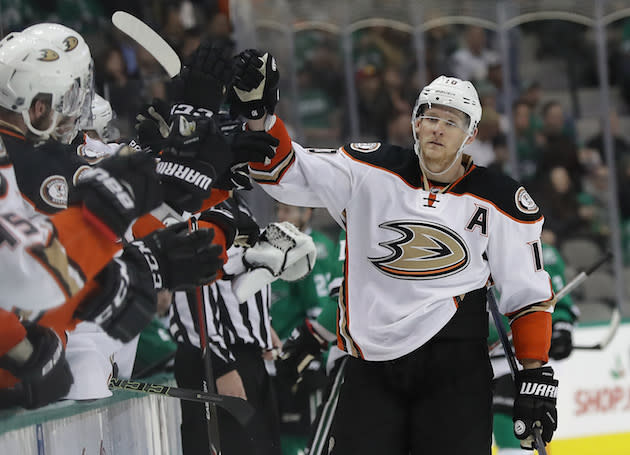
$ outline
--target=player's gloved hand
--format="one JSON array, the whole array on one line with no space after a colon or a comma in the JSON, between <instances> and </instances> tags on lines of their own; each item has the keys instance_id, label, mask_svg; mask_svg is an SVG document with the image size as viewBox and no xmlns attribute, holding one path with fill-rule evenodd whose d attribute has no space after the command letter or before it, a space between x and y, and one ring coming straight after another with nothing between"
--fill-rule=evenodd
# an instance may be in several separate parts
<instances>
[{"instance_id":1,"label":"player's gloved hand","mask_svg":"<svg viewBox=\"0 0 630 455\"><path fill-rule=\"evenodd\" d=\"M278 373L278 377L290 385L294 393L301 384L309 367L313 362L317 362L318 368L321 362L322 352L328 347L328 343L323 337L318 334L309 320L305 320L304 323L294 329L291 334L288 340L284 342L276 366Z\"/></svg>"},{"instance_id":2,"label":"player's gloved hand","mask_svg":"<svg viewBox=\"0 0 630 455\"><path fill-rule=\"evenodd\" d=\"M157 154L163 148L167 146L168 142L168 138L171 132L170 113L170 107L165 101L156 98L149 104L144 106L140 112L136 115L136 121L135 128L137 132L137 141L146 152Z\"/></svg>"},{"instance_id":3,"label":"player's gloved hand","mask_svg":"<svg viewBox=\"0 0 630 455\"><path fill-rule=\"evenodd\" d=\"M115 155L104 160L98 165L84 172L77 183L70 191L68 205L82 203L85 215L95 226L112 239L122 237L132 221L156 207L162 202L162 188L156 172L155 160L146 154L139 153L127 146L123 146Z\"/></svg>"},{"instance_id":4,"label":"player's gloved hand","mask_svg":"<svg viewBox=\"0 0 630 455\"><path fill-rule=\"evenodd\" d=\"M227 91L227 86L231 83L233 74L233 64L232 55L234 44L231 40L218 40L212 41L204 40L191 56L174 82L176 92L175 99L179 102L194 106L196 108L203 108L216 113L223 102Z\"/></svg>"},{"instance_id":5,"label":"player's gloved hand","mask_svg":"<svg viewBox=\"0 0 630 455\"><path fill-rule=\"evenodd\" d=\"M214 236L214 231L210 229L199 229L191 233L188 228L188 223L183 222L158 230L143 238L133 242L124 250L135 248L144 258L149 271L153 278L154 288L174 290L189 289L212 282L217 277L217 272L223 264L221 257L222 247L212 243Z\"/></svg>"},{"instance_id":6,"label":"player's gloved hand","mask_svg":"<svg viewBox=\"0 0 630 455\"><path fill-rule=\"evenodd\" d=\"M233 161L230 167L221 175L217 179L214 185L216 188L229 190L234 189L251 189L251 184L249 176L248 162L266 162L272 159L275 154L275 149L279 143L278 139L262 131L249 131L237 130L225 136L226 140L230 147Z\"/></svg>"},{"instance_id":7,"label":"player's gloved hand","mask_svg":"<svg viewBox=\"0 0 630 455\"><path fill-rule=\"evenodd\" d=\"M261 52L255 49L248 49L237 55L234 59L234 81L229 93L228 98L233 115L242 115L248 119L261 119L266 113L273 114L279 98L278 84L279 80L279 73L275 59L271 54Z\"/></svg>"},{"instance_id":8,"label":"player's gloved hand","mask_svg":"<svg viewBox=\"0 0 630 455\"><path fill-rule=\"evenodd\" d=\"M211 191L211 186L218 172L223 172L230 167L231 157L229 147L212 119L199 117L193 120L179 115L173 117L173 122L168 139L168 147L163 149L157 168L157 172L164 187L164 200L173 207L181 211L196 212L200 209L203 200L207 198Z\"/></svg>"},{"instance_id":9,"label":"player's gloved hand","mask_svg":"<svg viewBox=\"0 0 630 455\"><path fill-rule=\"evenodd\" d=\"M142 253L133 247L125 247L122 256L113 260L97 275L96 279L99 284L99 289L85 298L74 314L75 318L96 323L110 336L123 342L128 342L141 332L150 322L157 312L157 293L155 289L152 274Z\"/></svg>"},{"instance_id":10,"label":"player's gloved hand","mask_svg":"<svg viewBox=\"0 0 630 455\"><path fill-rule=\"evenodd\" d=\"M254 219L250 211L244 206L237 204L236 201L229 199L214 207L205 211L199 216L199 220L214 223L222 230L226 238L226 243L228 248L233 244L243 247L250 247L254 245L258 239L260 234L260 228Z\"/></svg>"},{"instance_id":11,"label":"player's gloved hand","mask_svg":"<svg viewBox=\"0 0 630 455\"><path fill-rule=\"evenodd\" d=\"M547 443L551 441L553 434L557 427L557 413L556 406L558 381L553 377L554 373L550 366L525 370L518 371L515 380L516 394L513 411L514 433L519 440L522 448L532 450L534 445L533 427L540 428L543 441Z\"/></svg>"},{"instance_id":12,"label":"player's gloved hand","mask_svg":"<svg viewBox=\"0 0 630 455\"><path fill-rule=\"evenodd\" d=\"M62 343L56 333L51 329L27 321L23 324L27 332L25 339L17 346L0 358L0 367L7 370L21 381L14 388L3 391L8 395L4 401L9 402L31 409L47 405L67 395L73 382L73 377L66 359Z\"/></svg>"},{"instance_id":13,"label":"player's gloved hand","mask_svg":"<svg viewBox=\"0 0 630 455\"><path fill-rule=\"evenodd\" d=\"M218 177L213 185L214 188L226 190L251 190L253 187L250 177L248 163L239 163L232 166L222 175Z\"/></svg>"},{"instance_id":14,"label":"player's gloved hand","mask_svg":"<svg viewBox=\"0 0 630 455\"><path fill-rule=\"evenodd\" d=\"M550 357L555 360L561 360L567 358L571 353L573 349L572 339L573 325L571 322L565 321L557 321L553 323L552 327L551 346L549 352Z\"/></svg>"}]
</instances>

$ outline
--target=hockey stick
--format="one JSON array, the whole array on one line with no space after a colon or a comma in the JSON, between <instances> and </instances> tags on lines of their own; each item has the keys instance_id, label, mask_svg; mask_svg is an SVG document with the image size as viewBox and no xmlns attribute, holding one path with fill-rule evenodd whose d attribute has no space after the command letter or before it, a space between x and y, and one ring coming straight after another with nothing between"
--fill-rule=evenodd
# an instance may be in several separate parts
<instances>
[{"instance_id":1,"label":"hockey stick","mask_svg":"<svg viewBox=\"0 0 630 455\"><path fill-rule=\"evenodd\" d=\"M555 297L557 302L580 285L596 270L609 260L612 256L612 252L608 252L596 261L585 270L581 272L577 275L556 293ZM609 332L602 341L592 346L574 346L574 349L603 349L613 338L619 326L621 319L621 314L618 308L615 308L611 317ZM489 346L489 353L492 358L499 357L503 356L497 353L501 345L501 341L499 340ZM511 331L506 334L511 342Z\"/></svg>"},{"instance_id":2,"label":"hockey stick","mask_svg":"<svg viewBox=\"0 0 630 455\"><path fill-rule=\"evenodd\" d=\"M246 425L253 415L254 409L246 400L236 397L221 395L214 393L205 392L184 388L172 387L164 385L121 379L111 377L109 384L109 389L129 390L151 394L155 394L178 399L203 403L211 403L222 408L237 419L241 425Z\"/></svg>"},{"instance_id":3,"label":"hockey stick","mask_svg":"<svg viewBox=\"0 0 630 455\"><path fill-rule=\"evenodd\" d=\"M512 350L512 347L502 323L501 315L499 311L492 286L488 289L487 296L488 306L492 315L499 337L507 358L511 373L512 378L515 384L516 382L516 375L518 371L518 367L516 361L515 356ZM539 455L547 455L544 442L541 435L540 429L535 427L532 430L534 437L536 449L538 450Z\"/></svg>"},{"instance_id":4,"label":"hockey stick","mask_svg":"<svg viewBox=\"0 0 630 455\"><path fill-rule=\"evenodd\" d=\"M163 67L171 78L175 77L181 70L181 61L177 54L163 38L146 24L134 16L124 11L116 11L112 16L112 23L120 30L141 46L157 60L159 64Z\"/></svg>"},{"instance_id":5,"label":"hockey stick","mask_svg":"<svg viewBox=\"0 0 630 455\"><path fill-rule=\"evenodd\" d=\"M181 69L181 61L175 52L161 36L147 25L131 14L121 11L116 11L112 16L112 22L120 30L140 45L155 58L166 71L171 78L177 75ZM205 379L203 383L203 392L215 392L216 388L210 360L209 341L207 330L205 309L200 286L196 290L196 295L200 344L202 361L204 365ZM204 401L210 450L212 455L221 455L216 405ZM191 218L191 230L196 230L196 220Z\"/></svg>"},{"instance_id":6,"label":"hockey stick","mask_svg":"<svg viewBox=\"0 0 630 455\"><path fill-rule=\"evenodd\" d=\"M562 288L556 295L556 300L562 299L565 295L569 293L578 286L590 275L597 269L607 261L612 258L612 254L609 250L605 255L600 258L584 271L581 272Z\"/></svg>"},{"instance_id":7,"label":"hockey stick","mask_svg":"<svg viewBox=\"0 0 630 455\"><path fill-rule=\"evenodd\" d=\"M203 388L204 392L216 393L216 385L212 368L209 344L209 337L207 329L207 315L202 293L202 287L196 287L195 294L197 309L199 336L201 352L201 360L203 364L205 375L205 380L203 380ZM220 440L216 405L207 402L205 405L205 412L210 450L212 455L221 455ZM190 225L192 232L198 229L196 218L192 217L190 220Z\"/></svg>"}]
</instances>

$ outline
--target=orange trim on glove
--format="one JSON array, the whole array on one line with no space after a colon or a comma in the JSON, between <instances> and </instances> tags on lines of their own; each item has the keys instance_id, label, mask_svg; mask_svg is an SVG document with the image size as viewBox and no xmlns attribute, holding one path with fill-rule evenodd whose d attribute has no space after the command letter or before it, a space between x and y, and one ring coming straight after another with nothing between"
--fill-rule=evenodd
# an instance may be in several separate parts
<instances>
[{"instance_id":1,"label":"orange trim on glove","mask_svg":"<svg viewBox=\"0 0 630 455\"><path fill-rule=\"evenodd\" d=\"M513 321L511 325L516 356L520 360L528 359L539 360L545 363L549 360L548 354L551 342L552 324L551 325L552 317L551 313L544 311L536 311L522 316Z\"/></svg>"},{"instance_id":2,"label":"orange trim on glove","mask_svg":"<svg viewBox=\"0 0 630 455\"><path fill-rule=\"evenodd\" d=\"M292 141L282 120L277 116L274 125L267 133L279 140L279 144L277 148L274 156L269 164L265 164L260 162L249 162L250 168L254 170L267 171L274 168L288 156L292 149Z\"/></svg>"},{"instance_id":3,"label":"orange trim on glove","mask_svg":"<svg viewBox=\"0 0 630 455\"><path fill-rule=\"evenodd\" d=\"M214 223L208 221L200 220L197 223L198 228L213 229L214 231L214 237L212 241L212 244L220 245L223 249L220 257L224 265L226 264L228 259L227 255L227 251L228 247L226 244L226 237L223 231L219 226ZM223 275L223 271L222 269L217 272L217 279L222 279Z\"/></svg>"},{"instance_id":4,"label":"orange trim on glove","mask_svg":"<svg viewBox=\"0 0 630 455\"><path fill-rule=\"evenodd\" d=\"M225 190L213 188L211 191L210 196L202 202L202 206L199 212L202 212L224 201L230 197L230 190Z\"/></svg>"}]
</instances>

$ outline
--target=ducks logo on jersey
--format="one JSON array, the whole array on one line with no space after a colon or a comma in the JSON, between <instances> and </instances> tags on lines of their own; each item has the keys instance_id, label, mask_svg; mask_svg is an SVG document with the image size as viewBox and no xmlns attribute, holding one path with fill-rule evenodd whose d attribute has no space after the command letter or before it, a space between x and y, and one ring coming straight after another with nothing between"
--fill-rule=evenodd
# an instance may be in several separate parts
<instances>
[{"instance_id":1,"label":"ducks logo on jersey","mask_svg":"<svg viewBox=\"0 0 630 455\"><path fill-rule=\"evenodd\" d=\"M470 263L470 254L464 240L454 231L442 225L434 223L411 221L392 221L381 224L379 227L397 232L402 235L394 240L379 243L379 245L389 249L392 253L388 256L377 258L368 258L380 271L392 277L405 279L422 280L448 276L463 270Z\"/></svg>"}]
</instances>

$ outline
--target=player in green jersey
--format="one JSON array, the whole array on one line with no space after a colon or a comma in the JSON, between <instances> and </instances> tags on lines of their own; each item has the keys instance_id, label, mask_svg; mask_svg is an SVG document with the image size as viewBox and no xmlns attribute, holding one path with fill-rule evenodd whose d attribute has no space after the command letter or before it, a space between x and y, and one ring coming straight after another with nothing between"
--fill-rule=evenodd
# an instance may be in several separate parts
<instances>
[{"instance_id":1,"label":"player in green jersey","mask_svg":"<svg viewBox=\"0 0 630 455\"><path fill-rule=\"evenodd\" d=\"M314 325L321 329L318 319L324 308L336 307L336 302L329 297L329 283L337 265L333 254L334 244L325 234L311 229L310 225L312 214L311 208L289 206L284 204L276 204L276 217L278 221L288 221L312 237L317 249L317 260L311 273L303 280L294 282L276 281L272 284L272 302L271 309L272 325L281 340L286 340L302 330L312 329ZM282 448L284 455L303 455L308 440L311 424L314 419L326 381L325 373L322 366L322 358L320 354L305 362L299 379L294 375L295 367L288 362L281 362L278 367L277 382L281 413ZM321 341L323 346L334 339L334 318L332 332L317 330L327 334Z\"/></svg>"}]
</instances>

